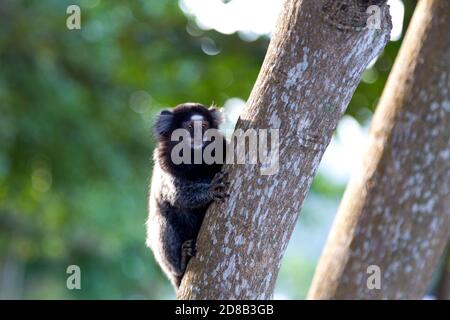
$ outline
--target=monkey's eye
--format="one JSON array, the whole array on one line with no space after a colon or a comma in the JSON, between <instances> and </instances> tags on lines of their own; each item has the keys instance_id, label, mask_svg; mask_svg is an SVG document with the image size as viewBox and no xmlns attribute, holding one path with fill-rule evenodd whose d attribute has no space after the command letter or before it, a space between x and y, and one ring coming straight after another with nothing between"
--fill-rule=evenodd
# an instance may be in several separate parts
<instances>
[{"instance_id":1,"label":"monkey's eye","mask_svg":"<svg viewBox=\"0 0 450 320\"><path fill-rule=\"evenodd\" d=\"M190 123L188 126L188 129L192 129L193 127L194 126Z\"/></svg>"}]
</instances>

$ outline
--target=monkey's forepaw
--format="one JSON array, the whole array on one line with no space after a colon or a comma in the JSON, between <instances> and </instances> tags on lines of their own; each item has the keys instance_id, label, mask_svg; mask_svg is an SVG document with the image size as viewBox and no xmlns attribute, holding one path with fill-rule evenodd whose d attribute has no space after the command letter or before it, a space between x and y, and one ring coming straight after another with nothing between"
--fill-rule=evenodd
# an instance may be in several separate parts
<instances>
[{"instance_id":1,"label":"monkey's forepaw","mask_svg":"<svg viewBox=\"0 0 450 320\"><path fill-rule=\"evenodd\" d=\"M196 244L195 240L186 240L182 245L182 256L187 257L195 257L195 256L197 252L196 248Z\"/></svg>"},{"instance_id":2,"label":"monkey's forepaw","mask_svg":"<svg viewBox=\"0 0 450 320\"><path fill-rule=\"evenodd\" d=\"M213 179L211 183L211 190L214 200L223 201L230 196L227 192L227 190L230 184L228 181L228 174L227 172L223 172L221 171L216 174Z\"/></svg>"}]
</instances>

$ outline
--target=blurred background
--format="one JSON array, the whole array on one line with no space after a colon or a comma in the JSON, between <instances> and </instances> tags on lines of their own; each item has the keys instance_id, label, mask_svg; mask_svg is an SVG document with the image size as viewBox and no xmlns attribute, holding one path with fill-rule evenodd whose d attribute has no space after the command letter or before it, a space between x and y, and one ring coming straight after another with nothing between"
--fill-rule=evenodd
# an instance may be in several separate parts
<instances>
[{"instance_id":1,"label":"blurred background","mask_svg":"<svg viewBox=\"0 0 450 320\"><path fill-rule=\"evenodd\" d=\"M140 1L60 0L27 1L1 0L0 5L0 298L39 299L169 299L176 296L145 245L145 222L147 214L147 192L151 169L151 155L155 144L151 134L152 121L159 110L187 101L223 106L227 119L226 127L232 127L245 103L258 74L280 6L281 0L182 0ZM382 56L367 69L348 109L323 159L284 259L277 284L275 298L300 299L305 297L318 259L347 181L364 148L369 122L395 58L415 5L413 0L390 0L394 24L392 39ZM81 30L67 30L67 8L72 3L81 7ZM81 267L81 290L68 290L66 269L70 264Z\"/></svg>"}]
</instances>

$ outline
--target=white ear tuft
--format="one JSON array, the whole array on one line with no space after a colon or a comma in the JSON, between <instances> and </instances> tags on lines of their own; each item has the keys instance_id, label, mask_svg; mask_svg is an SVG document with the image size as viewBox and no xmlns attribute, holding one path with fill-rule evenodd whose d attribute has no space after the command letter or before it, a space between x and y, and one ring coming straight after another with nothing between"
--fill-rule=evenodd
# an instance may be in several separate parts
<instances>
[{"instance_id":1,"label":"white ear tuft","mask_svg":"<svg viewBox=\"0 0 450 320\"><path fill-rule=\"evenodd\" d=\"M158 116L155 123L154 127L154 131L157 136L162 136L168 133L172 125L173 117L173 113L169 110L162 110L160 114Z\"/></svg>"}]
</instances>

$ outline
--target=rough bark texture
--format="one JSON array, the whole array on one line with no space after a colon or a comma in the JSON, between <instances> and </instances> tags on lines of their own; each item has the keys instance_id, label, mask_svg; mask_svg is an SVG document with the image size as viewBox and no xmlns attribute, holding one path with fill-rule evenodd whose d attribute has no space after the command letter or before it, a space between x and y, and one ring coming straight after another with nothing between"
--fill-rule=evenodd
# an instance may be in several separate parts
<instances>
[{"instance_id":1,"label":"rough bark texture","mask_svg":"<svg viewBox=\"0 0 450 320\"><path fill-rule=\"evenodd\" d=\"M383 7L383 26L381 30L370 29L356 30L345 15L336 15L334 19L330 19L330 1L304 0L287 0L284 4L263 65L246 107L239 120L236 128L249 129L280 128L280 160L278 174L261 176L258 165L227 165L226 170L230 171L231 197L223 204L214 204L209 208L197 241L198 256L191 260L178 293L179 299L271 299L281 260L299 213L301 205L309 188L319 162L337 124L360 80L363 71L370 61L380 53L389 39L391 24L387 6ZM347 6L350 16L366 15ZM340 1L353 4L357 0Z\"/></svg>"},{"instance_id":2,"label":"rough bark texture","mask_svg":"<svg viewBox=\"0 0 450 320\"><path fill-rule=\"evenodd\" d=\"M450 18L450 2L439 0L422 0L418 4L408 31L373 120L368 149L361 166L353 176L345 193L339 210L315 274L309 294L309 299L415 299L422 298L450 234L450 51L450 33L448 29ZM381 289L369 289L367 284L370 274L366 271L369 265L379 265L381 273Z\"/></svg>"},{"instance_id":3,"label":"rough bark texture","mask_svg":"<svg viewBox=\"0 0 450 320\"><path fill-rule=\"evenodd\" d=\"M443 262L442 260L443 267L437 288L436 297L437 299L442 300L450 300L450 243L448 243L446 251L443 257Z\"/></svg>"}]
</instances>

